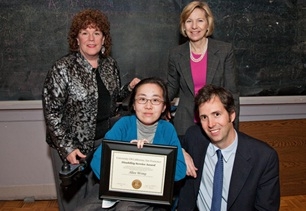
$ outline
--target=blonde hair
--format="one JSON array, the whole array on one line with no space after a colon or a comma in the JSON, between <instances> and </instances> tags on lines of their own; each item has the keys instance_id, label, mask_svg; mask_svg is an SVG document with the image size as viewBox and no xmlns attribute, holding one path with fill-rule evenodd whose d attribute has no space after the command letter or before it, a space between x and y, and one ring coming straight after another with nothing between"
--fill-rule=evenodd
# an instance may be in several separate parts
<instances>
[{"instance_id":1,"label":"blonde hair","mask_svg":"<svg viewBox=\"0 0 306 211\"><path fill-rule=\"evenodd\" d=\"M206 35L206 36L210 36L213 34L214 28L214 18L211 10L206 2L196 1L192 1L194 2L191 2L187 5L184 8L180 16L180 31L183 36L187 37L184 27L185 22L193 11L197 8L202 9L205 13L205 17L207 18L208 24L208 31Z\"/></svg>"}]
</instances>

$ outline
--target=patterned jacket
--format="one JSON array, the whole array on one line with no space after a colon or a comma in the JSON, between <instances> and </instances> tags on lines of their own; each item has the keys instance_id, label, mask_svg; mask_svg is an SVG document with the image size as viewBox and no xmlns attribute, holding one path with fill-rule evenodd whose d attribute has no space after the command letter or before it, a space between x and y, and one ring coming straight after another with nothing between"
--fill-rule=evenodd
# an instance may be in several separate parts
<instances>
[{"instance_id":1,"label":"patterned jacket","mask_svg":"<svg viewBox=\"0 0 306 211\"><path fill-rule=\"evenodd\" d=\"M43 107L47 133L46 140L49 145L57 149L61 157L64 158L75 149L79 148L82 153L87 154L93 150L95 132L98 101L98 90L96 78L96 74L92 67L84 57L78 52L74 52L69 54L58 60L48 72L45 81L43 89ZM120 74L116 62L113 58L100 56L99 63L99 67L95 70L99 72L102 80L110 94L112 100L110 117L116 116L116 103L129 95L127 85L121 88Z\"/></svg>"}]
</instances>

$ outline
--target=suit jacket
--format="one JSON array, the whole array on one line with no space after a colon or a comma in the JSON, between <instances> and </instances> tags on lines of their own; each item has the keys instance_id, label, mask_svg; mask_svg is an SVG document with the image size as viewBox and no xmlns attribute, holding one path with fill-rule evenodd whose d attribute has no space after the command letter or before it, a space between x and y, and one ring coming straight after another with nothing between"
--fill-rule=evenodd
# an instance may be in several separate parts
<instances>
[{"instance_id":1,"label":"suit jacket","mask_svg":"<svg viewBox=\"0 0 306 211\"><path fill-rule=\"evenodd\" d=\"M278 211L280 203L279 167L279 162L277 152L267 144L261 141L255 139L243 133L237 132L238 136L238 144L233 167L229 190L227 205L227 210L232 211L242 210L245 211L261 210ZM201 127L197 125L190 127L186 133L183 143L183 147L192 157L195 165L198 169L197 174L197 178L186 177L185 183L180 191L180 194L178 206L178 211L190 211L197 210L196 202L200 186L206 151L210 141L205 135Z\"/></svg>"},{"instance_id":2,"label":"suit jacket","mask_svg":"<svg viewBox=\"0 0 306 211\"><path fill-rule=\"evenodd\" d=\"M167 85L169 93L169 97L171 100L178 96L180 98L173 122L178 133L178 135L184 135L187 129L194 124L194 96L195 98L194 87L190 64L190 55L189 42L186 42L170 52L169 56L167 80ZM236 116L235 127L238 128L239 106L238 75L232 45L228 43L211 39L209 37L207 50L208 58L207 75L206 84L212 84L226 88L233 94L236 107Z\"/></svg>"},{"instance_id":3,"label":"suit jacket","mask_svg":"<svg viewBox=\"0 0 306 211\"><path fill-rule=\"evenodd\" d=\"M62 159L66 158L68 154L77 148L83 153L88 154L94 150L94 144L96 125L96 120L98 112L98 87L96 79L96 71L98 71L105 86L110 95L111 99L110 105L111 107L110 118L117 115L117 102L129 96L128 86L127 84L121 89L120 73L116 61L111 57L107 57L100 55L98 67L95 72L90 64L80 52L72 52L56 61L52 67L48 72L44 83L42 99L46 126L46 140L49 145L58 151ZM109 123L109 119L105 119L106 123Z\"/></svg>"}]
</instances>

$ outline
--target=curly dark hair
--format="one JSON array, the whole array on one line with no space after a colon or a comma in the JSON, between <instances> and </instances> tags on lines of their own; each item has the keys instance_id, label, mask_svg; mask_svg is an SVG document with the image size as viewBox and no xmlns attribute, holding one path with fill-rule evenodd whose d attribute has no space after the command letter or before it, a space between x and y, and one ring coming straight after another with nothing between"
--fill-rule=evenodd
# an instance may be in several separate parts
<instances>
[{"instance_id":1,"label":"curly dark hair","mask_svg":"<svg viewBox=\"0 0 306 211\"><path fill-rule=\"evenodd\" d=\"M111 50L110 24L108 20L107 16L100 11L95 9L87 9L78 13L73 17L71 25L69 32L68 37L69 48L71 52L79 51L79 47L77 41L77 37L80 31L80 30L88 28L88 26L90 26L94 28L98 28L103 34L105 37L104 45L105 49L105 55L109 55Z\"/></svg>"}]
</instances>

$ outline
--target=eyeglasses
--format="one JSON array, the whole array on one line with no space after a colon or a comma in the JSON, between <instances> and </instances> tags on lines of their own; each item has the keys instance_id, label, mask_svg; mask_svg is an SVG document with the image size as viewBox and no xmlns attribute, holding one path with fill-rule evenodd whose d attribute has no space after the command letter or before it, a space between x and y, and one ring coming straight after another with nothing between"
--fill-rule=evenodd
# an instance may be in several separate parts
<instances>
[{"instance_id":1,"label":"eyeglasses","mask_svg":"<svg viewBox=\"0 0 306 211\"><path fill-rule=\"evenodd\" d=\"M136 98L135 101L140 104L146 104L149 100L151 104L154 105L159 105L164 102L164 101L157 98L149 99L145 99L147 98L139 97L141 98Z\"/></svg>"}]
</instances>

